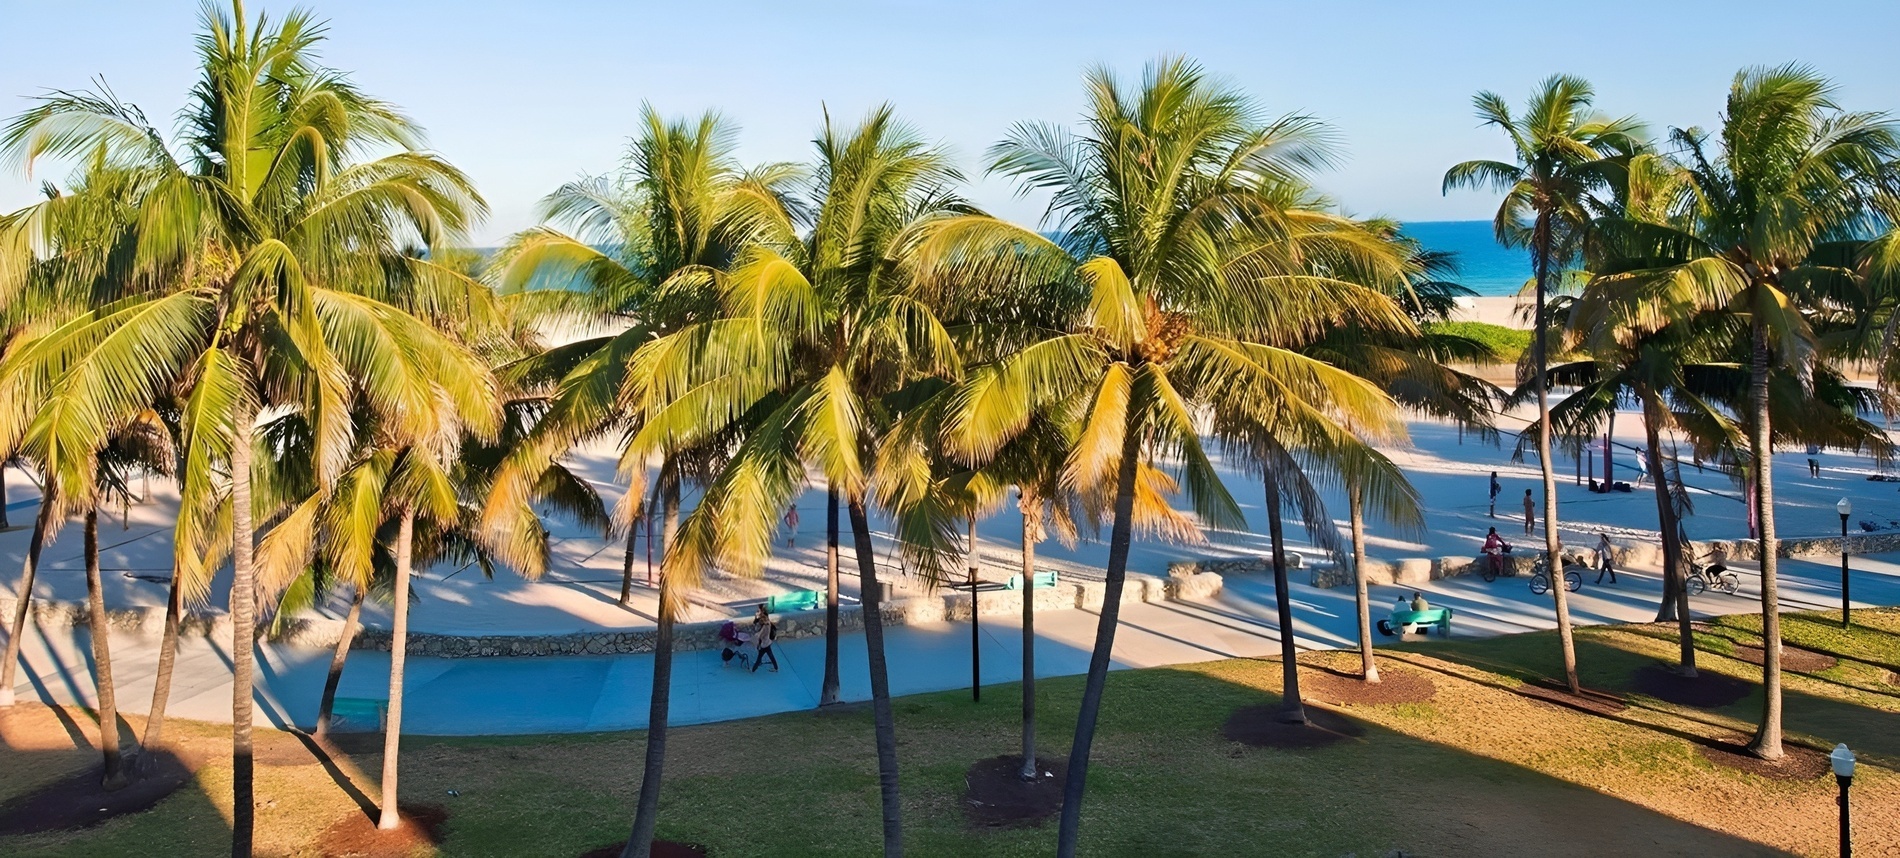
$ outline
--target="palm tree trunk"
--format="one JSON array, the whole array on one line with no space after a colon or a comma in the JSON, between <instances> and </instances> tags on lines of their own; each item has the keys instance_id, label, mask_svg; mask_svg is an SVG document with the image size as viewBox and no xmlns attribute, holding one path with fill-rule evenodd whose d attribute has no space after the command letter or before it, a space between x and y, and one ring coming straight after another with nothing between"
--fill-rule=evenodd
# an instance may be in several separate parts
<instances>
[{"instance_id":1,"label":"palm tree trunk","mask_svg":"<svg viewBox=\"0 0 1900 858\"><path fill-rule=\"evenodd\" d=\"M255 804L253 749L253 682L256 615L255 604L255 530L252 512L251 465L256 409L247 397L241 396L234 410L231 464L233 517L232 554L234 573L230 596L230 611L233 637L231 658L233 673L233 779L232 858L250 858L253 852Z\"/></svg>"},{"instance_id":2,"label":"palm tree trunk","mask_svg":"<svg viewBox=\"0 0 1900 858\"><path fill-rule=\"evenodd\" d=\"M378 829L393 830L400 825L398 798L399 750L403 709L403 687L406 653L406 643L415 510L411 507L404 507L399 520L396 549L396 576L391 641L390 677L383 760L381 806Z\"/></svg>"},{"instance_id":3,"label":"palm tree trunk","mask_svg":"<svg viewBox=\"0 0 1900 858\"><path fill-rule=\"evenodd\" d=\"M54 490L50 480L43 491L43 496L29 544L20 586L16 590L16 606L4 652L4 662L0 662L0 707L11 707L15 701L14 686L26 621L31 607L32 592L40 559L48 533L55 504Z\"/></svg>"},{"instance_id":4,"label":"palm tree trunk","mask_svg":"<svg viewBox=\"0 0 1900 858\"><path fill-rule=\"evenodd\" d=\"M365 600L366 588L360 586L355 588L350 607L345 619L345 623L335 648L320 701L314 734L320 737L327 735L332 721L332 713L336 694L349 652L359 628L361 610Z\"/></svg>"},{"instance_id":5,"label":"palm tree trunk","mask_svg":"<svg viewBox=\"0 0 1900 858\"><path fill-rule=\"evenodd\" d=\"M1772 439L1768 389L1770 354L1767 327L1758 311L1753 322L1753 361L1751 383L1751 405L1753 423L1750 441L1754 462L1754 495L1757 511L1758 554L1760 567L1763 626L1763 676L1764 696L1761 723L1749 747L1751 753L1774 762L1783 756L1782 739L1781 640L1778 605L1777 563L1772 484Z\"/></svg>"},{"instance_id":6,"label":"palm tree trunk","mask_svg":"<svg viewBox=\"0 0 1900 858\"><path fill-rule=\"evenodd\" d=\"M894 716L892 710L884 643L879 586L867 510L862 499L853 497L847 503L861 579L863 621L872 695L881 798L884 854L889 858L902 855L901 801Z\"/></svg>"},{"instance_id":7,"label":"palm tree trunk","mask_svg":"<svg viewBox=\"0 0 1900 858\"><path fill-rule=\"evenodd\" d=\"M1359 642L1362 659L1362 681L1376 684L1380 678L1374 655L1368 585L1364 573L1367 562L1365 543L1363 508L1363 486L1356 480L1349 485L1348 497Z\"/></svg>"},{"instance_id":8,"label":"palm tree trunk","mask_svg":"<svg viewBox=\"0 0 1900 858\"><path fill-rule=\"evenodd\" d=\"M631 600L635 554L635 546L639 530L638 526L639 520L636 514L627 524L628 528L623 559L623 576L618 603L623 608L628 606Z\"/></svg>"},{"instance_id":9,"label":"palm tree trunk","mask_svg":"<svg viewBox=\"0 0 1900 858\"><path fill-rule=\"evenodd\" d=\"M175 565L169 588L168 599L156 673L152 702L141 744L142 749L152 749L158 747L162 741L172 679L174 671L183 604L183 592Z\"/></svg>"},{"instance_id":10,"label":"palm tree trunk","mask_svg":"<svg viewBox=\"0 0 1900 858\"><path fill-rule=\"evenodd\" d=\"M670 689L674 650L674 595L667 584L669 578L663 565L659 574L659 602L649 714L643 773L631 834L621 853L622 858L649 858L657 822L658 805L662 784L670 705Z\"/></svg>"},{"instance_id":11,"label":"palm tree trunk","mask_svg":"<svg viewBox=\"0 0 1900 858\"><path fill-rule=\"evenodd\" d=\"M1068 763L1058 841L1058 858L1074 858L1079 842L1079 828L1090 753L1096 729L1114 642L1132 537L1132 512L1142 433L1134 418L1126 425L1118 470L1109 556L1105 572L1104 599Z\"/></svg>"},{"instance_id":12,"label":"palm tree trunk","mask_svg":"<svg viewBox=\"0 0 1900 858\"><path fill-rule=\"evenodd\" d=\"M835 486L827 485L827 575L824 677L821 686L819 706L831 705L840 702L839 631L840 578L839 545L840 519L840 500Z\"/></svg>"},{"instance_id":13,"label":"palm tree trunk","mask_svg":"<svg viewBox=\"0 0 1900 858\"><path fill-rule=\"evenodd\" d=\"M681 488L676 471L665 476L666 481L662 494L662 530L660 543L663 564L668 550L673 544L680 526L681 514Z\"/></svg>"},{"instance_id":14,"label":"palm tree trunk","mask_svg":"<svg viewBox=\"0 0 1900 858\"><path fill-rule=\"evenodd\" d=\"M1284 548L1283 524L1277 479L1270 468L1263 481L1276 593L1276 607L1283 671L1283 709L1276 718L1283 723L1307 723L1298 681L1297 653Z\"/></svg>"},{"instance_id":15,"label":"palm tree trunk","mask_svg":"<svg viewBox=\"0 0 1900 858\"><path fill-rule=\"evenodd\" d=\"M1020 506L1023 517L1022 542L1022 640L1023 652L1022 707L1022 767L1019 774L1026 781L1034 781L1039 775L1035 757L1036 741L1036 720L1034 598L1035 552L1040 504L1029 492L1022 492Z\"/></svg>"},{"instance_id":16,"label":"palm tree trunk","mask_svg":"<svg viewBox=\"0 0 1900 858\"><path fill-rule=\"evenodd\" d=\"M1687 677L1697 676L1691 623L1692 617L1688 609L1685 577L1682 562L1684 554L1679 520L1662 466L1660 426L1662 420L1660 403L1651 396L1643 395L1647 450L1646 466L1653 479L1658 508L1659 524L1663 552L1664 580L1663 602L1658 615L1658 622L1673 621L1678 623L1680 673Z\"/></svg>"},{"instance_id":17,"label":"palm tree trunk","mask_svg":"<svg viewBox=\"0 0 1900 858\"><path fill-rule=\"evenodd\" d=\"M84 546L88 599L89 626L95 665L95 685L99 716L100 744L103 756L103 787L109 791L126 785L126 775L123 769L119 736L119 721L109 645L110 627L104 601L99 558L97 505L89 505L84 518Z\"/></svg>"},{"instance_id":18,"label":"palm tree trunk","mask_svg":"<svg viewBox=\"0 0 1900 858\"><path fill-rule=\"evenodd\" d=\"M1548 373L1548 322L1546 308L1552 238L1548 213L1540 213L1536 225L1536 271L1535 318L1533 343L1535 371L1534 383L1538 400L1537 452L1543 484L1545 552L1547 565L1553 580L1552 588L1565 682L1571 694L1580 694L1575 643L1567 603L1567 592L1563 584L1563 570L1558 532L1558 514L1556 481L1552 458Z\"/></svg>"},{"instance_id":19,"label":"palm tree trunk","mask_svg":"<svg viewBox=\"0 0 1900 858\"><path fill-rule=\"evenodd\" d=\"M7 511L7 498L5 484L6 469L7 465L5 459L0 458L0 531L11 527Z\"/></svg>"}]
</instances>

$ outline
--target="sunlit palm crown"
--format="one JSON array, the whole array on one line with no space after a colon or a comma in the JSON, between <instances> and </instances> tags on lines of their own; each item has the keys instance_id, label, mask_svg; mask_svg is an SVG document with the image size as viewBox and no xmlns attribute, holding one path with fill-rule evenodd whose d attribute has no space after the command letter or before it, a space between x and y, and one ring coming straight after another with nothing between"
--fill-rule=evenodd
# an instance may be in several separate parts
<instances>
[{"instance_id":1,"label":"sunlit palm crown","mask_svg":"<svg viewBox=\"0 0 1900 858\"><path fill-rule=\"evenodd\" d=\"M1780 363L1798 374L1806 373L1816 346L1826 346L1825 330L1867 326L1891 300L1870 290L1892 287L1866 275L1870 266L1878 274L1893 238L1869 245L1868 239L1896 210L1894 161L1900 154L1894 127L1883 114L1847 112L1833 103L1830 84L1803 66L1744 69L1731 87L1719 140L1697 129L1672 131L1670 157L1646 166L1670 179L1665 192L1651 195L1646 216L1607 218L1598 225L1599 269L1602 275L1628 281L1612 327L1635 339L1690 313L1729 309L1766 326ZM1838 345L1866 344L1865 336L1840 338Z\"/></svg>"},{"instance_id":2,"label":"sunlit palm crown","mask_svg":"<svg viewBox=\"0 0 1900 858\"><path fill-rule=\"evenodd\" d=\"M1244 95L1211 81L1191 63L1174 59L1152 67L1133 91L1105 70L1088 75L1090 108L1079 133L1045 124L1020 124L991 153L992 169L1053 197L1046 221L1055 239L982 215L933 220L913 229L902 254L928 303L954 308L974 368L958 386L940 439L951 455L976 464L995 455L1043 409L1073 402L1080 425L1063 481L1091 500L1085 508L1097 522L1106 512L1127 431L1135 433L1146 458L1173 463L1202 523L1235 527L1242 519L1201 446L1201 431L1211 427L1250 462L1265 444L1321 460L1360 456L1363 438L1395 439L1403 434L1395 403L1371 383L1301 352L1342 324L1389 332L1417 332L1394 299L1408 272L1404 251L1371 228L1335 213L1305 185L1308 173L1331 162L1331 137L1319 122L1297 115L1264 120ZM1399 507L1403 492L1394 488L1379 499Z\"/></svg>"},{"instance_id":3,"label":"sunlit palm crown","mask_svg":"<svg viewBox=\"0 0 1900 858\"><path fill-rule=\"evenodd\" d=\"M50 470L89 458L114 428L169 394L180 397L184 465L177 559L190 580L201 582L204 558L216 553L221 488L213 482L230 449L238 409L301 409L313 427L315 471L325 483L342 470L351 455L352 409L360 405L380 414L389 433L426 444L469 430L493 432L496 406L488 375L464 348L424 323L434 308L463 305L474 291L461 274L404 249L455 239L484 208L464 175L433 155L418 151L420 131L391 106L369 98L313 58L323 30L301 12L277 22L246 18L238 3L231 16L207 5L199 50L202 72L170 142L136 109L106 92L56 92L6 127L5 158L28 169L45 158L86 158L97 170L123 171L137 191L136 215L119 224L127 250L94 290L94 306L9 354L0 372L8 403L41 404L36 413L0 413L0 443L24 438ZM54 199L4 221L8 301L34 279L15 276L58 245Z\"/></svg>"},{"instance_id":4,"label":"sunlit palm crown","mask_svg":"<svg viewBox=\"0 0 1900 858\"><path fill-rule=\"evenodd\" d=\"M1549 270L1553 273L1577 255L1587 225L1598 214L1593 205L1620 181L1627 159L1642 147L1642 126L1631 117L1612 119L1593 113L1594 93L1587 81L1566 75L1554 75L1539 84L1523 116L1514 116L1507 101L1495 92L1480 92L1473 100L1483 123L1503 130L1511 141L1515 163L1478 159L1453 166L1444 177L1443 188L1493 189L1506 195L1494 219L1494 232L1501 243L1530 249L1534 258L1543 252L1534 235L1538 212L1549 211Z\"/></svg>"}]
</instances>

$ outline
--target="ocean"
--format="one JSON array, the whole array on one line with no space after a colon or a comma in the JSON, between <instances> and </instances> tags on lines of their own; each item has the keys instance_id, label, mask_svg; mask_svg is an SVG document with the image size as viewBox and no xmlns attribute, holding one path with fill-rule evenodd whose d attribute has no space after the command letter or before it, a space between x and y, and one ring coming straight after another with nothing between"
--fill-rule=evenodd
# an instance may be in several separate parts
<instances>
[{"instance_id":1,"label":"ocean","mask_svg":"<svg viewBox=\"0 0 1900 858\"><path fill-rule=\"evenodd\" d=\"M1455 253L1461 271L1455 280L1481 296L1515 296L1531 276L1529 256L1526 250L1505 248L1495 241L1490 221L1425 221L1404 223L1402 233L1417 239L1429 249ZM485 260L498 248L475 248ZM551 284L541 283L535 288L558 288Z\"/></svg>"},{"instance_id":2,"label":"ocean","mask_svg":"<svg viewBox=\"0 0 1900 858\"><path fill-rule=\"evenodd\" d=\"M1456 253L1460 271L1455 280L1481 296L1509 296L1517 294L1532 275L1528 250L1504 248L1496 241L1490 220L1478 221L1442 221L1408 222L1403 225L1402 233L1416 239L1429 249Z\"/></svg>"}]
</instances>

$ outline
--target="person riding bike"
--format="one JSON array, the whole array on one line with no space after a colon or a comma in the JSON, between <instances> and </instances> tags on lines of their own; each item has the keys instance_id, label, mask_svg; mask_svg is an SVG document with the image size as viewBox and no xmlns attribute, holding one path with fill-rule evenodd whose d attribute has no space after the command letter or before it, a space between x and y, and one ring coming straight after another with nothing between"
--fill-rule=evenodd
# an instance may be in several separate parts
<instances>
[{"instance_id":1,"label":"person riding bike","mask_svg":"<svg viewBox=\"0 0 1900 858\"><path fill-rule=\"evenodd\" d=\"M1511 550L1511 546L1503 540L1494 527L1490 527L1482 550L1488 557L1488 561L1494 574L1501 574L1504 570L1504 563L1503 556Z\"/></svg>"}]
</instances>

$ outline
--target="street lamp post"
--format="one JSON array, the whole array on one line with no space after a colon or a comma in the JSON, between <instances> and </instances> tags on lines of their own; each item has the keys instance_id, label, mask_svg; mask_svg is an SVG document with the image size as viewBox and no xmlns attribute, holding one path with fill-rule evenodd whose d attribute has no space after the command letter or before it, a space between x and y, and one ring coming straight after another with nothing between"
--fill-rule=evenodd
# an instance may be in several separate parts
<instances>
[{"instance_id":1,"label":"street lamp post","mask_svg":"<svg viewBox=\"0 0 1900 858\"><path fill-rule=\"evenodd\" d=\"M1844 497L1835 505L1840 516L1842 540L1841 547L1841 580L1843 613L1841 626L1844 630L1849 627L1850 600L1848 554L1848 523L1852 510L1851 500Z\"/></svg>"},{"instance_id":2,"label":"street lamp post","mask_svg":"<svg viewBox=\"0 0 1900 858\"><path fill-rule=\"evenodd\" d=\"M1845 744L1840 744L1830 753L1829 758L1839 786L1839 806L1840 810L1839 827L1839 858L1851 858L1851 838L1849 793L1856 764L1855 756Z\"/></svg>"}]
</instances>

